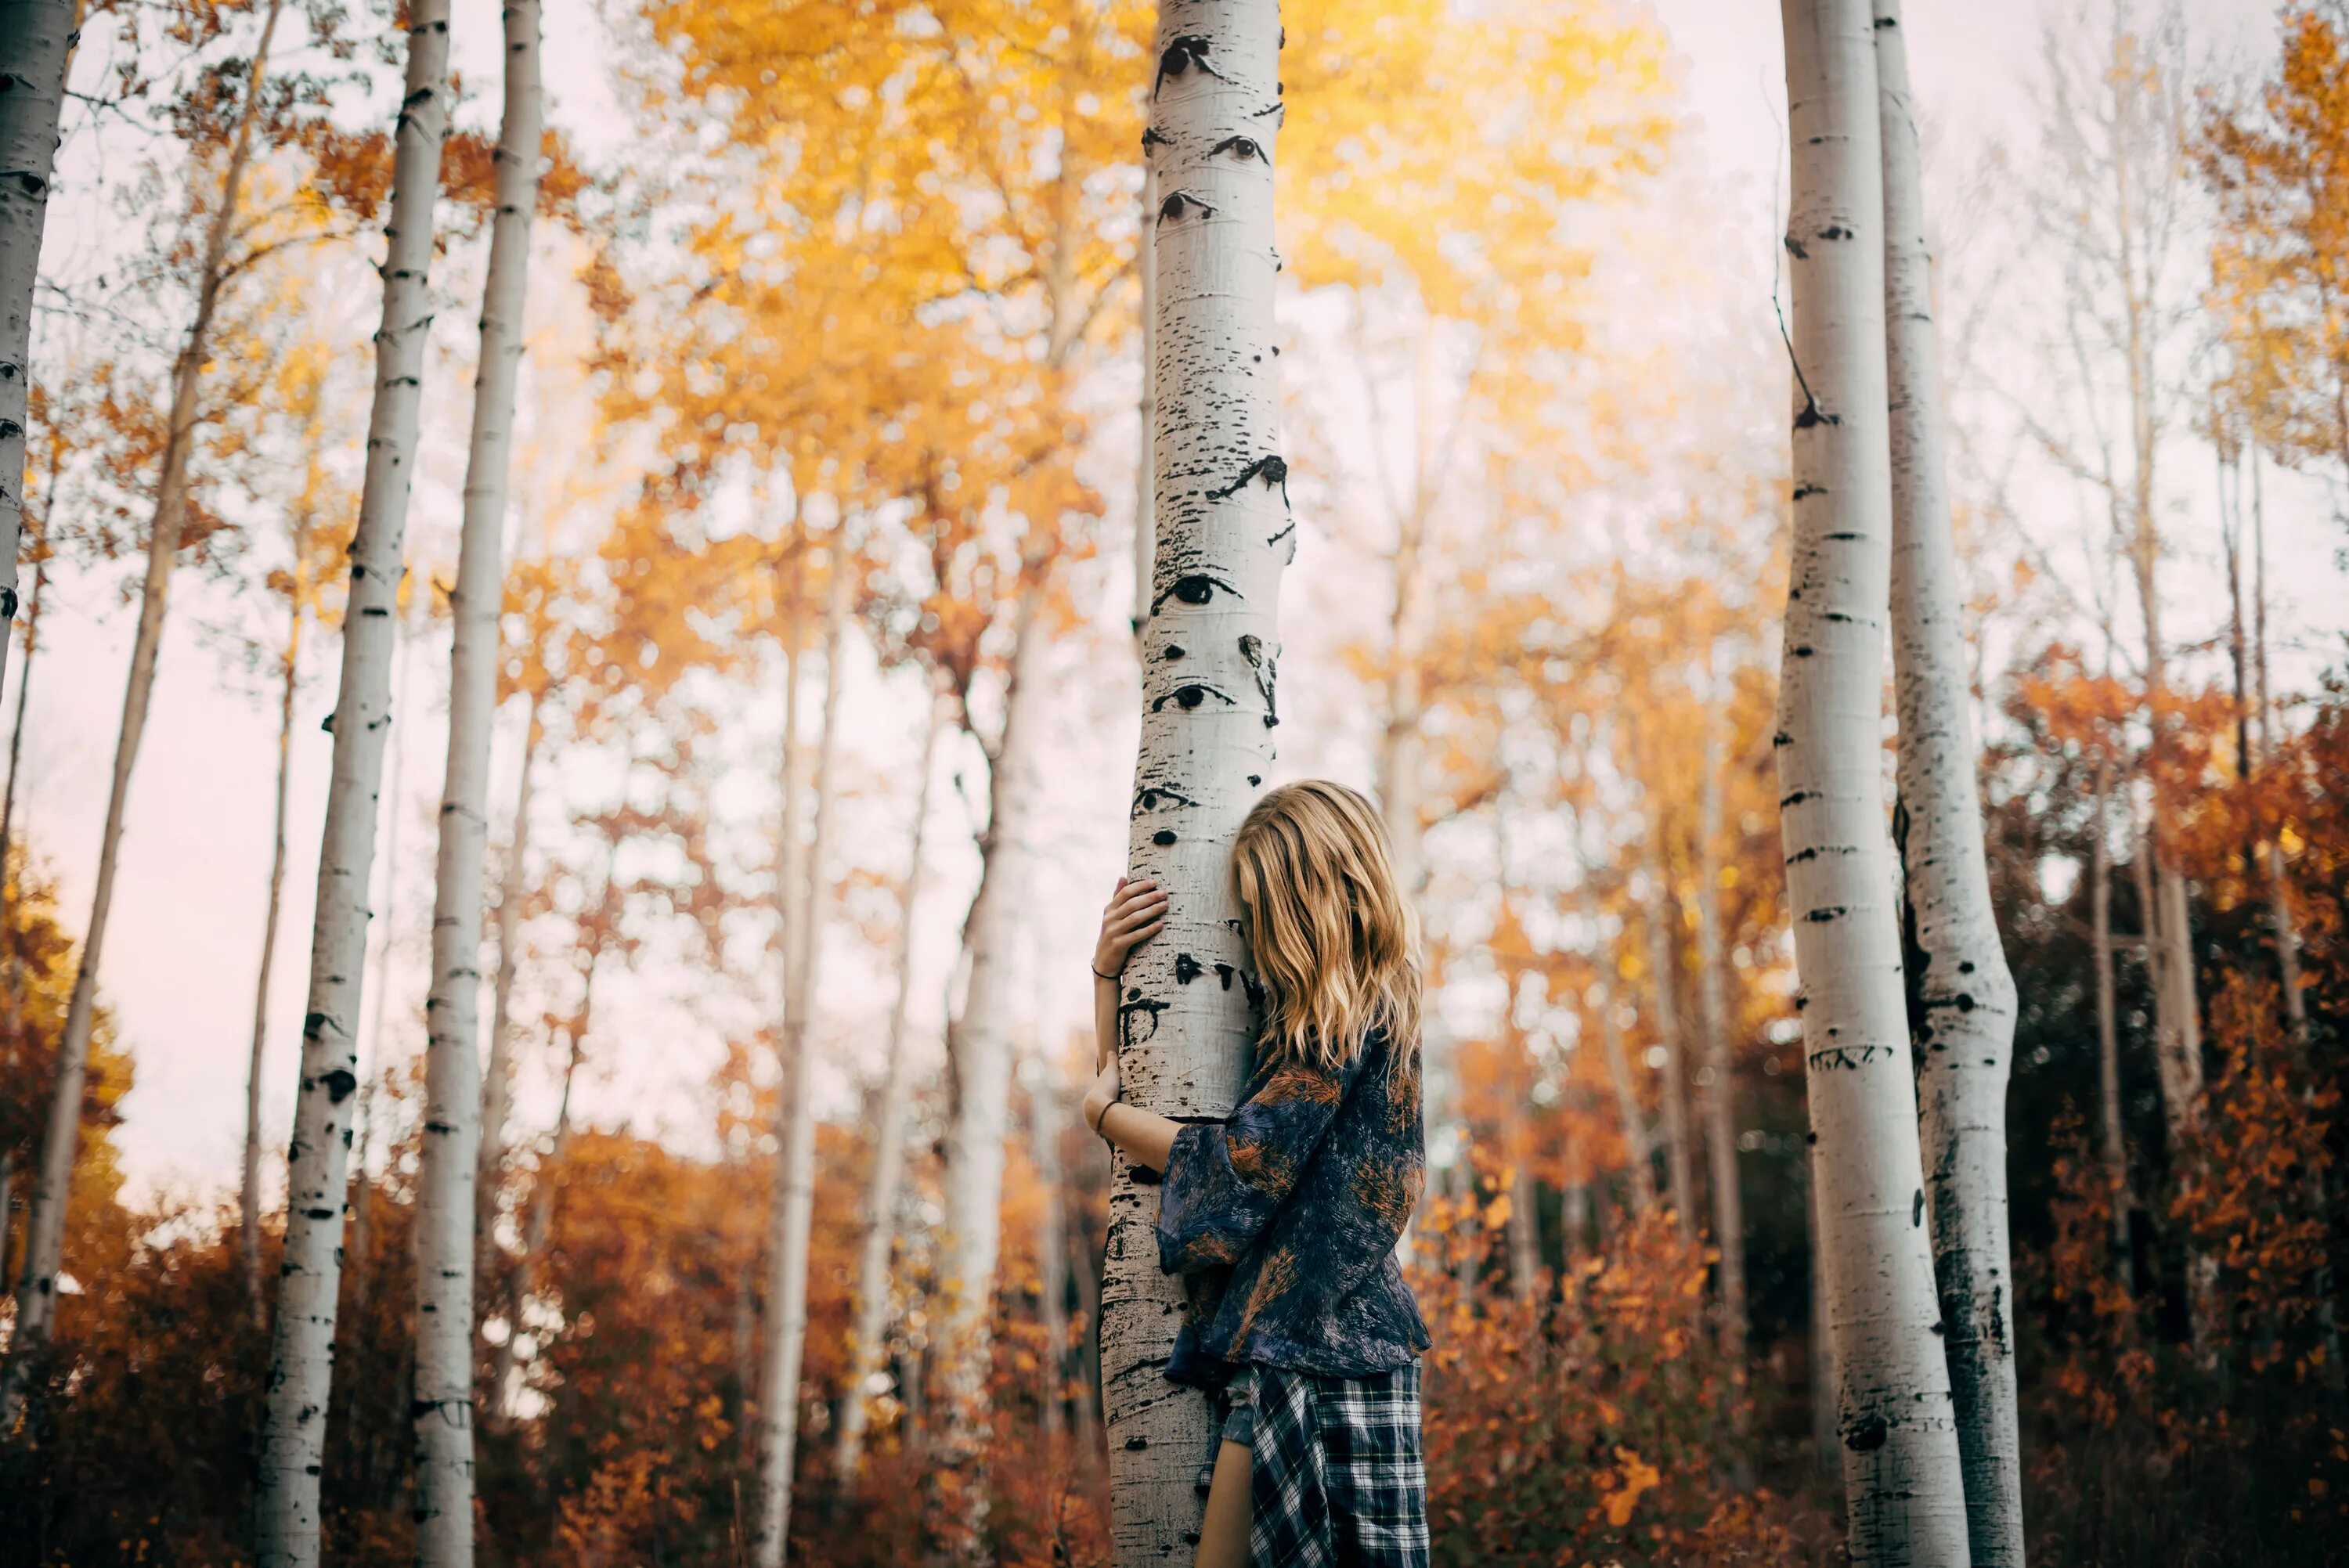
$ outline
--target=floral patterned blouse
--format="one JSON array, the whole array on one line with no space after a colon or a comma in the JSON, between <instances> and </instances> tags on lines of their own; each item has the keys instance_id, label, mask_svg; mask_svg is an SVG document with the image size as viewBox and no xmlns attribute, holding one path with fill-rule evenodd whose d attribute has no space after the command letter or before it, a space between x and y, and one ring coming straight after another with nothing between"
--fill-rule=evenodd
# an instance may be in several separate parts
<instances>
[{"instance_id":1,"label":"floral patterned blouse","mask_svg":"<svg viewBox=\"0 0 2349 1568\"><path fill-rule=\"evenodd\" d=\"M1188 1125L1178 1132L1166 1163L1156 1231L1163 1270L1184 1275L1187 1312L1165 1374L1175 1382L1216 1387L1251 1363L1325 1376L1363 1377L1410 1365L1431 1341L1394 1257L1395 1246L1423 1191L1424 1158L1417 1054L1391 1074L1392 1044L1382 1031L1372 1030L1350 1063L1333 1073L1295 1059L1260 1064L1228 1122Z\"/></svg>"}]
</instances>

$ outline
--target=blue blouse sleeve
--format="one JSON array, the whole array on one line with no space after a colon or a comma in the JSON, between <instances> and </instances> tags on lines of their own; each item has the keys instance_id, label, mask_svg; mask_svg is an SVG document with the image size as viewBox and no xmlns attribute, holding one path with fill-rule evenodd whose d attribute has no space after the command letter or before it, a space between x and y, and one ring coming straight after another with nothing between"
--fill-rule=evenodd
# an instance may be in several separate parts
<instances>
[{"instance_id":1,"label":"blue blouse sleeve","mask_svg":"<svg viewBox=\"0 0 2349 1568\"><path fill-rule=\"evenodd\" d=\"M1189 1124L1179 1130L1166 1162L1156 1231L1163 1273L1185 1274L1235 1264L1269 1223L1336 1117L1365 1053L1357 1052L1353 1063L1334 1072L1296 1060L1271 1070L1225 1124Z\"/></svg>"}]
</instances>

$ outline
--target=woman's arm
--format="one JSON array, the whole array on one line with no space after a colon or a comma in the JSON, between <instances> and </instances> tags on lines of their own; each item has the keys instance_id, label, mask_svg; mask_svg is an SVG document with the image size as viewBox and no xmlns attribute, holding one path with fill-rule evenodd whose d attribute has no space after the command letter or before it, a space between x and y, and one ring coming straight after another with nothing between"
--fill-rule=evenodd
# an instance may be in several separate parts
<instances>
[{"instance_id":1,"label":"woman's arm","mask_svg":"<svg viewBox=\"0 0 2349 1568\"><path fill-rule=\"evenodd\" d=\"M1093 978L1097 1079L1082 1101L1082 1115L1088 1127L1102 1134L1137 1163L1163 1171L1177 1124L1148 1112L1117 1104L1120 978L1130 953L1164 927L1168 901L1153 882L1121 879L1104 912L1101 931L1091 964Z\"/></svg>"},{"instance_id":2,"label":"woman's arm","mask_svg":"<svg viewBox=\"0 0 2349 1568\"><path fill-rule=\"evenodd\" d=\"M1119 1085L1117 1064L1112 1059L1085 1095L1081 1107L1087 1124L1118 1148L1135 1164L1164 1171L1180 1126L1169 1119L1116 1100Z\"/></svg>"}]
</instances>

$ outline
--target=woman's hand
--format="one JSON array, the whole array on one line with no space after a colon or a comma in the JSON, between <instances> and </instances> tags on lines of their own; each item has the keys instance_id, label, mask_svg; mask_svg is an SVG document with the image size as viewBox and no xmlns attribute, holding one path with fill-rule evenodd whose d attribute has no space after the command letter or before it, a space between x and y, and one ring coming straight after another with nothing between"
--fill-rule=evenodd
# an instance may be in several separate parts
<instances>
[{"instance_id":1,"label":"woman's hand","mask_svg":"<svg viewBox=\"0 0 2349 1568\"><path fill-rule=\"evenodd\" d=\"M1118 1065L1112 1058L1102 1068L1083 1097L1081 1106L1081 1112L1088 1131L1098 1131L1101 1121L1108 1107L1117 1101L1121 1087Z\"/></svg>"},{"instance_id":2,"label":"woman's hand","mask_svg":"<svg viewBox=\"0 0 2349 1568\"><path fill-rule=\"evenodd\" d=\"M1168 906L1167 897L1150 880L1130 881L1122 877L1105 910L1092 965L1096 978L1113 982L1122 973L1131 951L1163 929Z\"/></svg>"}]
</instances>

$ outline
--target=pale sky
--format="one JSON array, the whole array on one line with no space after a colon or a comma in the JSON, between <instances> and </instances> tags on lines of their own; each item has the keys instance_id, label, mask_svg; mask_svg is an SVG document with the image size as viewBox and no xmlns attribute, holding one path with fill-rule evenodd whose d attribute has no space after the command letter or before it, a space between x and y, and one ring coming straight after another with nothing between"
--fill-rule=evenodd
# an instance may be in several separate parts
<instances>
[{"instance_id":1,"label":"pale sky","mask_svg":"<svg viewBox=\"0 0 2349 1568\"><path fill-rule=\"evenodd\" d=\"M182 573L134 791L101 986L138 1060L119 1139L135 1191L217 1191L234 1181L268 855L274 711L197 638L218 593ZM1689 158L1706 175L1706 232L1744 235L1704 260L1706 284L1740 330L1775 335L1769 303L1783 168L1784 99L1775 7L1761 0L1652 0L1680 60L1693 127ZM61 882L61 916L77 934L85 921L133 617L114 598L120 573L60 583L45 619L27 735L21 820L44 865ZM1069 976L1119 859L1133 721L1122 710L1123 642L1104 588L1102 619L1063 647L1060 735L1077 762L1056 789L1051 869L1035 895L1041 1003L1065 1022L1081 1016L1083 987ZM2020 72L2035 58L2042 8L2036 0L1978 0L1974 5L1914 5L1909 17L1912 67L1937 170L1967 167L1989 136L2028 117ZM446 634L417 648L412 665L423 694L405 703L396 912L402 933L388 989L395 1048L419 1046L433 808L440 778ZM270 1058L264 1080L269 1145L282 1150L290 1114L328 739L317 728L330 698L331 674L319 667L305 693L297 731L288 895L269 1007ZM601 1077L582 1096L590 1118L633 1118L648 1130L695 1120L717 1047L676 1000L632 1000L618 985ZM544 13L551 116L595 165L628 156L626 121L608 86L604 37L589 0L549 0ZM852 809L852 841L880 843L864 862L892 869L900 858L913 694L864 668L855 676L860 720L850 739L864 796ZM469 382L471 314L440 322L451 356L442 358L410 536L445 539L454 526ZM932 838L944 844L925 908L916 1015L933 1053L954 929L975 872L963 806L942 785ZM2280 487L2271 525L2281 579L2303 585L2279 619L2338 618L2339 576L2329 562L2338 531L2313 492ZM886 1000L878 962L863 943L836 936L849 970L827 1025L850 1048L823 1092L834 1109L848 1104L871 1024ZM496 8L460 6L455 57L479 91L495 77ZM2209 35L2256 54L2272 31L2267 10L2202 0L2189 9ZM109 221L67 188L50 221L80 243ZM492 840L504 839L513 751L511 726L501 733ZM531 1079L517 1120L533 1126L547 1109L541 1080ZM774 732L772 702L754 706L747 723Z\"/></svg>"}]
</instances>

